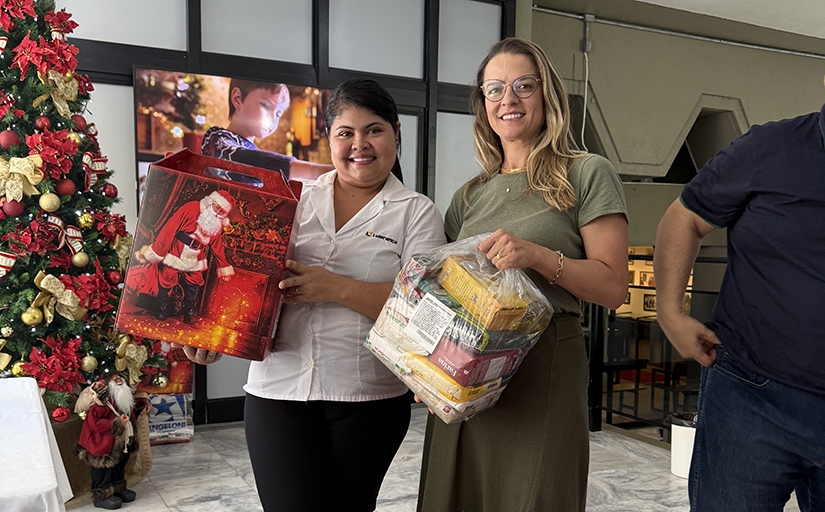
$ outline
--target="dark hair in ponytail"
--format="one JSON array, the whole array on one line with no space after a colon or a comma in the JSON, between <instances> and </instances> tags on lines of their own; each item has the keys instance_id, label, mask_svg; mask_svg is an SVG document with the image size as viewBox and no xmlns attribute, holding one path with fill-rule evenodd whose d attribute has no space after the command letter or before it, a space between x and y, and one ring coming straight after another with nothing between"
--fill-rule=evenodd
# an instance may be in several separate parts
<instances>
[{"instance_id":1,"label":"dark hair in ponytail","mask_svg":"<svg viewBox=\"0 0 825 512\"><path fill-rule=\"evenodd\" d=\"M390 124L394 131L399 120L397 106L394 100L387 90L375 81L371 79L352 79L339 84L332 94L325 110L325 120L328 131L336 117L346 108L355 107L367 109ZM403 177L398 155L391 171L393 175L403 183ZM397 150L400 151L401 135L399 129Z\"/></svg>"}]
</instances>

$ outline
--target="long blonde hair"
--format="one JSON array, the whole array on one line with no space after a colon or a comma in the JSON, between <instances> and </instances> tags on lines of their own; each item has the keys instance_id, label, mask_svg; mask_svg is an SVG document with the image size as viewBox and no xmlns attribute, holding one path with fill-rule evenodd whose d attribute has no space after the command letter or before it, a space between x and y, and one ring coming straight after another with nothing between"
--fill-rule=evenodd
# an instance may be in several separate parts
<instances>
[{"instance_id":1,"label":"long blonde hair","mask_svg":"<svg viewBox=\"0 0 825 512\"><path fill-rule=\"evenodd\" d=\"M485 107L485 97L481 89L486 68L491 59L500 54L520 54L529 57L538 69L544 106L545 121L527 160L527 176L530 189L540 192L545 202L558 210L565 211L575 206L577 200L575 192L568 178L568 170L572 159L580 157L570 126L570 115L567 97L562 80L543 50L533 42L518 38L507 38L495 44L480 65L477 74L476 83L471 93L471 99L475 117L473 127L474 140L482 172L467 184L464 193L465 202L470 185L487 183L500 169L503 162L503 149L500 138L490 126Z\"/></svg>"}]
</instances>

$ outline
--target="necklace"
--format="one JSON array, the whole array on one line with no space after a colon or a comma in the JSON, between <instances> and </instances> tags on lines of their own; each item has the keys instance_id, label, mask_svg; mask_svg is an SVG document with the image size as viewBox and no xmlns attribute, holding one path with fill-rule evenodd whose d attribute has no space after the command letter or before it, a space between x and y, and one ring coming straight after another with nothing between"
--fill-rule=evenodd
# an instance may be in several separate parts
<instances>
[{"instance_id":1,"label":"necklace","mask_svg":"<svg viewBox=\"0 0 825 512\"><path fill-rule=\"evenodd\" d=\"M523 167L511 168L509 169L501 168L500 172L503 174L517 174L526 171L527 167L525 166ZM507 193L511 192L510 191L510 187L508 186L505 191Z\"/></svg>"}]
</instances>

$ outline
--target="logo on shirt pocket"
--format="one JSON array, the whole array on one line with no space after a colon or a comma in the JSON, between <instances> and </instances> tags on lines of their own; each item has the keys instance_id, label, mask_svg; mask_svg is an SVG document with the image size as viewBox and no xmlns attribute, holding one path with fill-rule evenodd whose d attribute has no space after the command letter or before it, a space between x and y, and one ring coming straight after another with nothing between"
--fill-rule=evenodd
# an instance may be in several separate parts
<instances>
[{"instance_id":1,"label":"logo on shirt pocket","mask_svg":"<svg viewBox=\"0 0 825 512\"><path fill-rule=\"evenodd\" d=\"M366 231L365 235L369 237L376 238L378 239L387 241L392 243L393 244L397 245L398 243L397 241L389 237L376 233L372 231Z\"/></svg>"}]
</instances>

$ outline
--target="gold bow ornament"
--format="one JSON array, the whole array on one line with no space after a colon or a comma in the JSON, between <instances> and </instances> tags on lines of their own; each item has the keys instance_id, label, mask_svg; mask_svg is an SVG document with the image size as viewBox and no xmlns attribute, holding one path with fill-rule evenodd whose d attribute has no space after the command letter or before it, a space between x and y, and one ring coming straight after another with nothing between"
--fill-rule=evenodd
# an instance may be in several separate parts
<instances>
[{"instance_id":1,"label":"gold bow ornament","mask_svg":"<svg viewBox=\"0 0 825 512\"><path fill-rule=\"evenodd\" d=\"M118 257L119 269L120 271L125 273L129 267L134 239L131 234L127 234L124 238L117 234L116 238L109 244L116 252Z\"/></svg>"},{"instance_id":2,"label":"gold bow ornament","mask_svg":"<svg viewBox=\"0 0 825 512\"><path fill-rule=\"evenodd\" d=\"M122 334L118 336L119 344L116 353L115 365L118 371L128 370L129 386L135 386L140 383L140 378L142 375L141 369L148 357L148 352L146 346L139 346L133 342L130 336L126 334Z\"/></svg>"},{"instance_id":3,"label":"gold bow ornament","mask_svg":"<svg viewBox=\"0 0 825 512\"><path fill-rule=\"evenodd\" d=\"M34 279L34 283L41 291L35 298L32 304L34 308L42 307L47 326L53 321L55 311L62 316L70 320L81 320L85 315L88 310L80 306L80 298L71 290L66 288L58 278L42 271L40 271Z\"/></svg>"},{"instance_id":4,"label":"gold bow ornament","mask_svg":"<svg viewBox=\"0 0 825 512\"><path fill-rule=\"evenodd\" d=\"M3 371L8 365L11 361L12 357L10 354L6 353L0 352L0 371ZM6 344L7 340L0 337L0 351Z\"/></svg>"},{"instance_id":5,"label":"gold bow ornament","mask_svg":"<svg viewBox=\"0 0 825 512\"><path fill-rule=\"evenodd\" d=\"M7 161L0 158L0 195L5 194L7 200L13 200L20 201L25 193L26 196L39 195L40 191L35 187L43 180L44 175L41 169L43 164L42 159L39 155L35 154L24 158L14 157Z\"/></svg>"},{"instance_id":6,"label":"gold bow ornament","mask_svg":"<svg viewBox=\"0 0 825 512\"><path fill-rule=\"evenodd\" d=\"M67 102L76 100L78 92L78 83L71 73L63 75L51 68L45 77L41 74L38 75L42 83L51 87L50 91L36 98L32 103L34 107L38 106L50 96L59 114L64 117L69 118L71 115L71 111L68 106Z\"/></svg>"}]
</instances>

